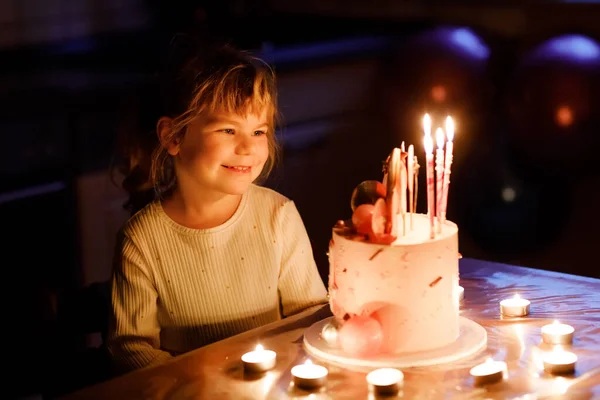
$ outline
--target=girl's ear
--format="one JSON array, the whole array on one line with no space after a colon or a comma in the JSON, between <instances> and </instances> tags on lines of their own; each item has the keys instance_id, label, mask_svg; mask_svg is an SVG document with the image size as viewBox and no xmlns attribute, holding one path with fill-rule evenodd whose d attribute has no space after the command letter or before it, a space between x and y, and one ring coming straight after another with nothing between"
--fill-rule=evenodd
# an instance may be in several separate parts
<instances>
[{"instance_id":1,"label":"girl's ear","mask_svg":"<svg viewBox=\"0 0 600 400\"><path fill-rule=\"evenodd\" d=\"M175 156L179 153L180 141L173 136L173 120L169 117L163 116L158 120L156 128L158 136L160 142L162 147L167 150L170 155Z\"/></svg>"}]
</instances>

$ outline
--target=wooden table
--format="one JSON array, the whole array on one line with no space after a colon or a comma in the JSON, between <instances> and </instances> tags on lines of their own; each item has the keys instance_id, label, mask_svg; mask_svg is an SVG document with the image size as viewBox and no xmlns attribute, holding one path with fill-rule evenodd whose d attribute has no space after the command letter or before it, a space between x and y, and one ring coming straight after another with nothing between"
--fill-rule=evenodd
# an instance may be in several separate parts
<instances>
[{"instance_id":1,"label":"wooden table","mask_svg":"<svg viewBox=\"0 0 600 400\"><path fill-rule=\"evenodd\" d=\"M585 399L600 398L600 280L463 258L460 262L461 285L465 288L465 298L461 308L461 315L477 322L486 329L488 336L487 348L473 356L452 363L429 367L403 369L405 380L403 392L397 397L407 399L438 399L442 398L475 399L536 398ZM325 305L272 324L244 333L179 356L165 364L133 372L67 396L64 400L94 399L371 399L365 379L365 373L352 371L314 360L330 369L326 387L316 392L308 392L291 386L291 367L306 360L308 356L303 347L303 331L314 323L331 315L329 307ZM575 327L575 340L571 349L578 357L575 375L566 377L549 376L540 369L540 355L545 349L541 342L540 328L556 319ZM468 372L471 367L484 361L487 357L507 361L509 372L508 380L485 388L475 388ZM253 349L259 343L277 352L277 366L261 377L245 377L240 359L242 354ZM528 317L505 319L499 315L499 301L517 293L531 301L531 313Z\"/></svg>"}]
</instances>

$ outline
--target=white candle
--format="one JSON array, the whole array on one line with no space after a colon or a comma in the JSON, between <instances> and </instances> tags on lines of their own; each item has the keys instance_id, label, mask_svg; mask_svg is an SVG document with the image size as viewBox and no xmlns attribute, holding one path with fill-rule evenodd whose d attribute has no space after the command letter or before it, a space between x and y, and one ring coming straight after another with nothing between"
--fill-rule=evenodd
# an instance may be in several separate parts
<instances>
[{"instance_id":1,"label":"white candle","mask_svg":"<svg viewBox=\"0 0 600 400\"><path fill-rule=\"evenodd\" d=\"M276 353L271 350L265 350L260 344L256 346L255 351L248 352L242 355L242 359L245 371L253 373L261 373L271 369L275 366L276 360Z\"/></svg>"},{"instance_id":2,"label":"white candle","mask_svg":"<svg viewBox=\"0 0 600 400\"><path fill-rule=\"evenodd\" d=\"M502 300L500 303L500 308L502 316L515 317L520 317L528 315L530 311L530 301L526 299L522 298L517 294L513 298Z\"/></svg>"},{"instance_id":3,"label":"white candle","mask_svg":"<svg viewBox=\"0 0 600 400\"><path fill-rule=\"evenodd\" d=\"M309 390L318 389L326 383L328 372L327 368L322 366L313 364L309 359L304 364L300 364L295 366L291 369L294 385L300 388Z\"/></svg>"},{"instance_id":4,"label":"white candle","mask_svg":"<svg viewBox=\"0 0 600 400\"><path fill-rule=\"evenodd\" d=\"M505 362L499 361L495 361L489 357L485 362L474 367L470 371L470 375L473 377L475 386L479 386L483 385L490 384L500 381L506 377L507 373L507 366Z\"/></svg>"},{"instance_id":5,"label":"white candle","mask_svg":"<svg viewBox=\"0 0 600 400\"><path fill-rule=\"evenodd\" d=\"M446 215L448 195L450 180L451 171L451 167L453 159L453 147L454 127L454 123L451 117L449 115L446 120L446 135L447 139L446 148L445 161L444 178L442 194L441 209L441 219L443 223L446 219Z\"/></svg>"},{"instance_id":6,"label":"white candle","mask_svg":"<svg viewBox=\"0 0 600 400\"><path fill-rule=\"evenodd\" d=\"M542 358L544 369L546 372L557 375L566 374L572 374L575 370L575 366L577 361L577 357L573 352L565 351L561 347L545 354Z\"/></svg>"},{"instance_id":7,"label":"white candle","mask_svg":"<svg viewBox=\"0 0 600 400\"><path fill-rule=\"evenodd\" d=\"M544 325L541 329L543 343L554 345L559 344L571 344L573 340L574 328L569 325L560 323L555 320L552 324Z\"/></svg>"},{"instance_id":8,"label":"white candle","mask_svg":"<svg viewBox=\"0 0 600 400\"><path fill-rule=\"evenodd\" d=\"M381 368L371 371L366 377L370 390L377 395L393 395L397 394L403 382L404 376L400 370L392 368Z\"/></svg>"},{"instance_id":9,"label":"white candle","mask_svg":"<svg viewBox=\"0 0 600 400\"><path fill-rule=\"evenodd\" d=\"M407 201L407 184L408 186L407 177L407 172L406 165L401 158L400 163L400 169L399 174L400 182L400 211L402 215L403 229L402 233L404 237L406 234L406 223Z\"/></svg>"},{"instance_id":10,"label":"white candle","mask_svg":"<svg viewBox=\"0 0 600 400\"><path fill-rule=\"evenodd\" d=\"M438 233L440 233L442 228L442 201L444 173L444 133L441 128L437 128L436 133L436 137L437 147L435 161L436 183L436 214L438 221Z\"/></svg>"}]
</instances>

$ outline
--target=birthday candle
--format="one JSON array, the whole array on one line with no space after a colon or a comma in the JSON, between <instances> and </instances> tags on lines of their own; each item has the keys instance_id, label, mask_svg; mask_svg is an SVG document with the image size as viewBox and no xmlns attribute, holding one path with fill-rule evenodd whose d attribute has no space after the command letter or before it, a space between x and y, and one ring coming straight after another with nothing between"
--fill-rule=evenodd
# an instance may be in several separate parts
<instances>
[{"instance_id":1,"label":"birthday candle","mask_svg":"<svg viewBox=\"0 0 600 400\"><path fill-rule=\"evenodd\" d=\"M452 119L449 115L446 119L446 136L447 140L446 145L445 164L444 175L443 189L441 205L441 214L442 222L446 221L446 214L448 197L452 160L453 162L453 140L455 127Z\"/></svg>"},{"instance_id":2,"label":"birthday candle","mask_svg":"<svg viewBox=\"0 0 600 400\"><path fill-rule=\"evenodd\" d=\"M414 146L410 144L408 148L407 165L407 178L409 201L410 228L413 229L413 218L412 216L414 212L414 199L413 195L414 181Z\"/></svg>"},{"instance_id":3,"label":"birthday candle","mask_svg":"<svg viewBox=\"0 0 600 400\"><path fill-rule=\"evenodd\" d=\"M434 169L433 146L433 141L431 135L425 135L424 140L424 146L426 154L426 165L427 187L427 196L428 214L430 221L430 238L434 239L435 235L434 221L435 215L435 211L434 184Z\"/></svg>"},{"instance_id":4,"label":"birthday candle","mask_svg":"<svg viewBox=\"0 0 600 400\"><path fill-rule=\"evenodd\" d=\"M414 199L413 203L415 210L418 203L418 190L419 186L418 181L420 166L418 162L418 158L415 154L414 159Z\"/></svg>"},{"instance_id":5,"label":"birthday candle","mask_svg":"<svg viewBox=\"0 0 600 400\"><path fill-rule=\"evenodd\" d=\"M408 184L407 179L407 170L406 163L404 160L404 155L406 155L405 143L406 142L402 141L401 146L400 171L399 175L400 193L400 211L402 215L403 221L403 236L405 233L405 221L407 209L407 188Z\"/></svg>"},{"instance_id":6,"label":"birthday candle","mask_svg":"<svg viewBox=\"0 0 600 400\"><path fill-rule=\"evenodd\" d=\"M436 138L437 146L435 162L436 182L436 214L438 221L438 233L442 232L441 231L442 225L442 199L444 167L444 152L443 148L444 144L444 133L441 128L437 128L436 133Z\"/></svg>"},{"instance_id":7,"label":"birthday candle","mask_svg":"<svg viewBox=\"0 0 600 400\"><path fill-rule=\"evenodd\" d=\"M403 236L406 235L406 223L407 201L407 172L406 165L402 159L400 161L400 175L399 173L400 181L400 211L402 215L403 227Z\"/></svg>"}]
</instances>

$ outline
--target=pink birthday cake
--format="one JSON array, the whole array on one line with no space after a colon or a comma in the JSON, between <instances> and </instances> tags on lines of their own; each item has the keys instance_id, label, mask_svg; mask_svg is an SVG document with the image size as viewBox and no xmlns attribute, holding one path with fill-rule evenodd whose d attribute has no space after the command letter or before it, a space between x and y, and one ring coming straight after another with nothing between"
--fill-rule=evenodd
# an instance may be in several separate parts
<instances>
[{"instance_id":1,"label":"pink birthday cake","mask_svg":"<svg viewBox=\"0 0 600 400\"><path fill-rule=\"evenodd\" d=\"M438 216L428 205L428 214L415 213L415 181L419 168L412 145L407 153L396 147L385 164L383 182L366 181L357 186L351 198L352 214L351 220L339 221L333 229L329 250L329 287L330 305L337 327L337 343L346 354L360 357L381 354L398 354L427 351L447 346L456 341L459 335L459 271L458 226L445 219L445 208L441 208L443 181L439 185ZM433 184L428 173L428 190ZM429 205L434 200L428 192Z\"/></svg>"}]
</instances>

